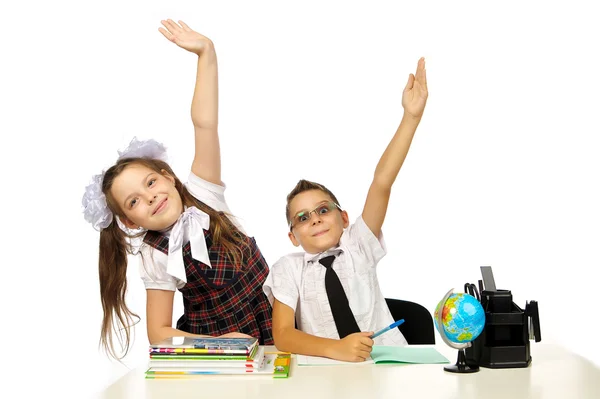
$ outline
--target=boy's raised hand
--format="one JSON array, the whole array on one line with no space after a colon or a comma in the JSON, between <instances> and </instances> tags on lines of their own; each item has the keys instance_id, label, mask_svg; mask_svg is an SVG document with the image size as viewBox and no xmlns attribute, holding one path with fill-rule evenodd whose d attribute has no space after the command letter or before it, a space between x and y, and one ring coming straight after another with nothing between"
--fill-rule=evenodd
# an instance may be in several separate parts
<instances>
[{"instance_id":1,"label":"boy's raised hand","mask_svg":"<svg viewBox=\"0 0 600 399\"><path fill-rule=\"evenodd\" d=\"M361 362L369 358L374 341L370 337L374 332L357 332L349 335L333 344L330 358L351 362Z\"/></svg>"},{"instance_id":2,"label":"boy's raised hand","mask_svg":"<svg viewBox=\"0 0 600 399\"><path fill-rule=\"evenodd\" d=\"M194 31L186 25L183 21L179 21L176 23L170 19L160 21L164 28L160 27L158 29L166 38L182 48L198 55L200 55L208 46L212 46L211 40L197 32Z\"/></svg>"},{"instance_id":3,"label":"boy's raised hand","mask_svg":"<svg viewBox=\"0 0 600 399\"><path fill-rule=\"evenodd\" d=\"M424 58L419 58L417 69L414 76L411 72L406 86L403 92L402 101L402 106L407 113L416 118L420 118L423 113L428 96L427 83Z\"/></svg>"}]
</instances>

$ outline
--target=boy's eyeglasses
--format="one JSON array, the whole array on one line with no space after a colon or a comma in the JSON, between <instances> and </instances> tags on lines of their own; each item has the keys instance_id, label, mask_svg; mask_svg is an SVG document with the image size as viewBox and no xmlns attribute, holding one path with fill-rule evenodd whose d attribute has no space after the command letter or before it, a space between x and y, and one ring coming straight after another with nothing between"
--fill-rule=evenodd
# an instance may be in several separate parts
<instances>
[{"instance_id":1,"label":"boy's eyeglasses","mask_svg":"<svg viewBox=\"0 0 600 399\"><path fill-rule=\"evenodd\" d=\"M311 217L311 213L315 213L318 215L323 215L328 213L336 209L342 210L339 205L332 201L328 201L321 204L316 208L310 211L306 210L301 211L294 216L289 223L290 231L295 227L303 225L308 223Z\"/></svg>"}]
</instances>

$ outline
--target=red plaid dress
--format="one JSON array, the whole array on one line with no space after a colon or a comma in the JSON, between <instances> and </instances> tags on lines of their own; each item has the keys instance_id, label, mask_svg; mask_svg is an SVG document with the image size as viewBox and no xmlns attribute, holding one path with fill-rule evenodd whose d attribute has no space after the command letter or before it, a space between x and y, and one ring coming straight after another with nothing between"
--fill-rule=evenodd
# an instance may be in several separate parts
<instances>
[{"instance_id":1,"label":"red plaid dress","mask_svg":"<svg viewBox=\"0 0 600 399\"><path fill-rule=\"evenodd\" d=\"M179 289L183 296L184 314L177 322L177 328L190 333L216 336L231 332L240 332L259 338L261 345L273 345L271 306L262 288L268 274L267 264L256 243L255 239L242 235L249 245L250 249L244 249L244 264L239 272L225 255L225 247L212 243L212 234L204 229L206 243L212 268L203 263L192 258L189 241L182 248L187 281L184 287ZM143 242L168 255L168 238L155 231L147 231Z\"/></svg>"}]
</instances>

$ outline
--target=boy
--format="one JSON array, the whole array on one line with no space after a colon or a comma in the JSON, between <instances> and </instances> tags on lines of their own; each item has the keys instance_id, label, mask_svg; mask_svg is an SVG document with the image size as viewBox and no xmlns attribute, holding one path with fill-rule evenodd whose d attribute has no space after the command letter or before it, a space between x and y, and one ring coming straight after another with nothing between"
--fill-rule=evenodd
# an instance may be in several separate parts
<instances>
[{"instance_id":1,"label":"boy","mask_svg":"<svg viewBox=\"0 0 600 399\"><path fill-rule=\"evenodd\" d=\"M397 328L374 339L369 338L373 332L394 322L379 287L376 272L376 264L387 253L381 230L385 217L392 185L403 163L420 120L428 97L424 58L418 61L416 75L410 74L402 99L404 115L395 134L378 163L362 213L353 225L349 224L348 214L342 210L336 197L323 185L301 180L287 198L286 214L290 230L289 237L294 246L301 246L306 253L295 253L282 257L272 266L263 288L273 306L273 334L276 347L280 350L300 354L325 357L345 361L359 362L369 358L373 344L386 345L406 345L406 341Z\"/></svg>"}]
</instances>

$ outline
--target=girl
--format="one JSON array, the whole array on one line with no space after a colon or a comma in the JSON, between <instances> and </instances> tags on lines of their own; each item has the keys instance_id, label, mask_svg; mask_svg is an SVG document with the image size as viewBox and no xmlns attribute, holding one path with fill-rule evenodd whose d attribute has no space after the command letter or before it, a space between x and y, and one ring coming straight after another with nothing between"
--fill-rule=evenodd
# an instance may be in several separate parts
<instances>
[{"instance_id":1,"label":"girl","mask_svg":"<svg viewBox=\"0 0 600 399\"><path fill-rule=\"evenodd\" d=\"M175 336L256 336L263 345L273 344L271 329L271 307L261 288L268 274L268 267L254 239L247 236L242 227L231 214L224 198L225 186L221 180L220 154L218 134L218 92L217 61L213 43L206 37L194 31L181 21L165 20L159 30L166 38L182 48L198 55L196 83L191 108L195 137L195 154L187 184L182 184L165 161L165 148L154 140L140 141L134 138L127 149L120 153L116 164L94 179L94 183L87 187L83 200L85 218L100 232L99 271L101 298L104 314L101 330L101 343L107 352L116 357L111 329L125 332L124 353L128 351L130 343L129 327L133 317L140 318L125 305L127 253L139 253L141 258L140 272L147 291L147 335L151 343ZM172 328L173 299L176 288L183 294L184 314L178 321L176 328ZM134 250L136 241L141 241L139 251Z\"/></svg>"}]
</instances>

